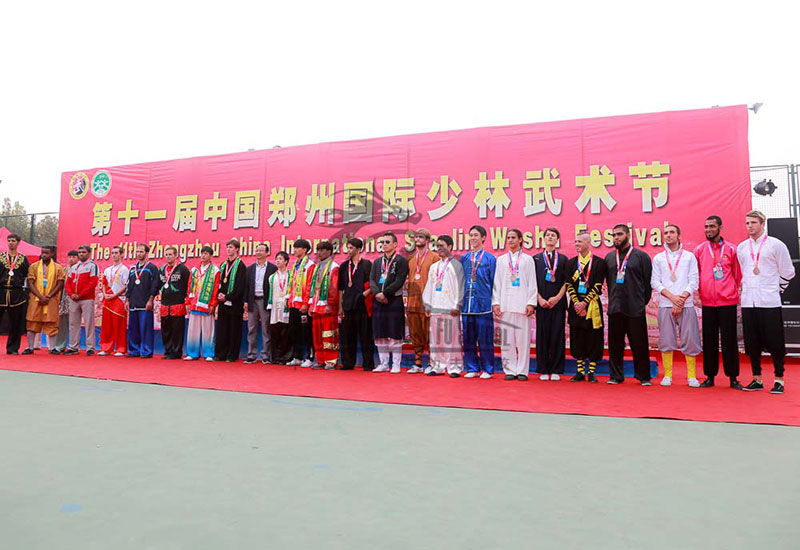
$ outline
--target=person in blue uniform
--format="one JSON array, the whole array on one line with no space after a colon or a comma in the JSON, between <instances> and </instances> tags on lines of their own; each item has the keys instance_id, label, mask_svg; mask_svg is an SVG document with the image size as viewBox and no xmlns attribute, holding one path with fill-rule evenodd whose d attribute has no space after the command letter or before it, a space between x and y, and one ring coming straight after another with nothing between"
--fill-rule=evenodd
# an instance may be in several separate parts
<instances>
[{"instance_id":1,"label":"person in blue uniform","mask_svg":"<svg viewBox=\"0 0 800 550\"><path fill-rule=\"evenodd\" d=\"M151 358L153 354L154 340L154 318L153 303L161 288L160 274L158 269L154 263L148 261L150 247L146 244L139 244L136 250L137 263L130 267L126 296L129 304L129 317L127 333L128 351L128 357L134 357Z\"/></svg>"},{"instance_id":2,"label":"person in blue uniform","mask_svg":"<svg viewBox=\"0 0 800 550\"><path fill-rule=\"evenodd\" d=\"M469 229L470 251L461 258L465 282L461 319L464 356L465 378L473 378L490 379L494 372L494 324L492 312L492 289L496 267L496 258L483 248L487 233L483 226L475 225Z\"/></svg>"}]
</instances>

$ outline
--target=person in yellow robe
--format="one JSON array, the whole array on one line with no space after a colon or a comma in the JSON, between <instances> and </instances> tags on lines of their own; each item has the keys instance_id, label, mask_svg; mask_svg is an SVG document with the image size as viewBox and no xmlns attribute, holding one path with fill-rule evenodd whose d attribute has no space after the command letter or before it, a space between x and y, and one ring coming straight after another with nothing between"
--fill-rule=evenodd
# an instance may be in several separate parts
<instances>
[{"instance_id":1,"label":"person in yellow robe","mask_svg":"<svg viewBox=\"0 0 800 550\"><path fill-rule=\"evenodd\" d=\"M42 246L41 251L41 259L30 266L27 277L30 296L27 313L27 328L28 348L21 353L25 355L33 354L35 336L43 332L51 337L55 336L59 329L59 303L62 289L66 279L66 271L53 260L54 250L53 246Z\"/></svg>"}]
</instances>

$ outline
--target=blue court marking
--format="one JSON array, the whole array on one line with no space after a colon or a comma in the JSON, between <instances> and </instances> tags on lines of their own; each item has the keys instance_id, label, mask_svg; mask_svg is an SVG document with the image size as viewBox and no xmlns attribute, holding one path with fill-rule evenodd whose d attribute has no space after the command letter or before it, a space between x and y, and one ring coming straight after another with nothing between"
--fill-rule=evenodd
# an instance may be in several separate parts
<instances>
[{"instance_id":1,"label":"blue court marking","mask_svg":"<svg viewBox=\"0 0 800 550\"><path fill-rule=\"evenodd\" d=\"M61 506L60 512L64 513L74 513L83 509L82 505L74 503L68 503Z\"/></svg>"}]
</instances>

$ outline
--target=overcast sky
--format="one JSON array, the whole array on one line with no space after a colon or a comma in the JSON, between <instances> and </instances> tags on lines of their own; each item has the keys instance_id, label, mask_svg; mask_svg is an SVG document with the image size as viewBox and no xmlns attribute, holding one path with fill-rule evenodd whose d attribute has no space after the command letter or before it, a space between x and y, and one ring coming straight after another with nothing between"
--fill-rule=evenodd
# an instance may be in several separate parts
<instances>
[{"instance_id":1,"label":"overcast sky","mask_svg":"<svg viewBox=\"0 0 800 550\"><path fill-rule=\"evenodd\" d=\"M800 11L793 2L546 2L345 2L160 2L4 2L0 16L0 194L21 202L30 211L58 211L60 174L64 171L300 144L463 128L763 102L763 109L749 119L751 165L800 163L800 69L798 65Z\"/></svg>"}]
</instances>

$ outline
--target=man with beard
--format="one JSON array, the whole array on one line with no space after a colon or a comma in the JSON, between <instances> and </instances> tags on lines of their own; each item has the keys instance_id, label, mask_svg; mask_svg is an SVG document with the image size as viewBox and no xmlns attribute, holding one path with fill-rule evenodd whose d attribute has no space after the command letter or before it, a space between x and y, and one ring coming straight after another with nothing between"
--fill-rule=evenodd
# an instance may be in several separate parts
<instances>
[{"instance_id":1,"label":"man with beard","mask_svg":"<svg viewBox=\"0 0 800 550\"><path fill-rule=\"evenodd\" d=\"M737 255L742 271L742 284L741 303L745 352L749 358L754 379L743 390L748 391L759 391L764 389L761 371L761 355L764 350L769 351L774 367L774 385L770 393L783 395L785 387L784 379L785 339L783 327L781 294L796 274L787 246L777 238L769 238L765 231L766 216L758 210L746 213L745 222L749 237L737 246Z\"/></svg>"},{"instance_id":2,"label":"man with beard","mask_svg":"<svg viewBox=\"0 0 800 550\"><path fill-rule=\"evenodd\" d=\"M610 373L609 384L621 384L624 380L624 369L623 360L626 335L633 355L635 378L639 380L642 386L651 386L650 365L647 326L645 310L652 296L651 282L652 270L652 262L646 253L633 247L630 241L630 230L627 225L619 224L613 227L613 239L615 250L606 255L607 281L609 295L608 308L609 342L609 365Z\"/></svg>"},{"instance_id":3,"label":"man with beard","mask_svg":"<svg viewBox=\"0 0 800 550\"><path fill-rule=\"evenodd\" d=\"M371 371L374 367L374 343L372 335L372 324L371 315L372 299L369 283L371 268L371 262L361 257L363 246L363 240L354 237L349 239L347 243L347 253L349 257L339 269L338 287L340 296L339 303L339 316L341 320L341 361L343 370L350 370L354 369L356 362L357 341L361 343L362 366L365 371Z\"/></svg>"},{"instance_id":4,"label":"man with beard","mask_svg":"<svg viewBox=\"0 0 800 550\"><path fill-rule=\"evenodd\" d=\"M720 339L724 374L730 379L730 387L734 389L744 388L737 379L740 369L737 336L737 306L739 302L739 287L742 277L741 268L737 259L736 246L724 240L721 234L722 221L719 216L711 215L705 221L705 234L707 242L700 244L693 250L698 262L699 278L699 291L702 307L702 326L703 368L706 378L699 386L705 388L714 386L719 369Z\"/></svg>"},{"instance_id":5,"label":"man with beard","mask_svg":"<svg viewBox=\"0 0 800 550\"><path fill-rule=\"evenodd\" d=\"M9 332L6 347L7 355L18 355L22 334L26 332L26 316L27 292L24 287L28 275L29 263L25 255L18 252L18 245L21 240L20 236L12 232L7 236L8 252L0 253L0 323L4 315L8 314L9 320Z\"/></svg>"},{"instance_id":6,"label":"man with beard","mask_svg":"<svg viewBox=\"0 0 800 550\"><path fill-rule=\"evenodd\" d=\"M414 235L415 250L413 255L409 260L409 275L407 281L408 296L407 305L407 317L410 339L415 353L414 365L406 372L410 374L421 373L425 350L429 347L430 327L430 319L427 315L422 298L428 279L428 275L432 265L439 260L437 254L429 250L431 234L427 229L418 228Z\"/></svg>"},{"instance_id":7,"label":"man with beard","mask_svg":"<svg viewBox=\"0 0 800 550\"><path fill-rule=\"evenodd\" d=\"M386 232L381 239L383 255L373 263L370 278L370 288L375 297L373 313L373 333L378 349L380 364L373 372L401 373L402 345L405 334L405 322L403 298L403 288L409 272L407 260L397 253L397 236L392 232Z\"/></svg>"},{"instance_id":8,"label":"man with beard","mask_svg":"<svg viewBox=\"0 0 800 550\"><path fill-rule=\"evenodd\" d=\"M600 299L607 270L605 260L592 254L590 243L590 236L588 232L580 232L575 239L576 257L569 260L566 265L566 282L570 300L568 319L570 327L570 348L572 357L577 360L577 373L569 381L580 382L586 380L591 383L598 382L595 376L597 363L602 359L604 348L603 313Z\"/></svg>"},{"instance_id":9,"label":"man with beard","mask_svg":"<svg viewBox=\"0 0 800 550\"><path fill-rule=\"evenodd\" d=\"M129 310L127 340L128 348L128 357L152 358L154 343L154 300L161 288L160 278L158 269L153 262L148 261L150 247L146 244L139 244L136 250L137 263L130 267L129 276L126 295L128 299Z\"/></svg>"},{"instance_id":10,"label":"man with beard","mask_svg":"<svg viewBox=\"0 0 800 550\"><path fill-rule=\"evenodd\" d=\"M30 294L27 311L27 332L28 348L23 351L22 355L29 355L33 353L34 339L43 332L51 339L58 333L59 309L59 303L66 276L63 268L53 260L54 247L44 245L41 249L41 259L31 265L27 275Z\"/></svg>"}]
</instances>

